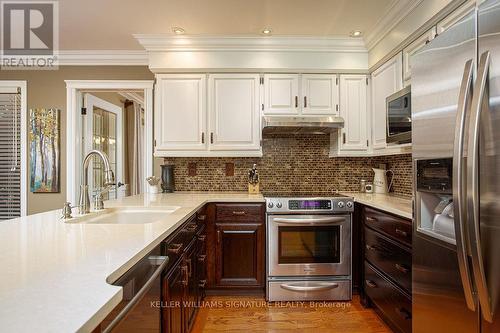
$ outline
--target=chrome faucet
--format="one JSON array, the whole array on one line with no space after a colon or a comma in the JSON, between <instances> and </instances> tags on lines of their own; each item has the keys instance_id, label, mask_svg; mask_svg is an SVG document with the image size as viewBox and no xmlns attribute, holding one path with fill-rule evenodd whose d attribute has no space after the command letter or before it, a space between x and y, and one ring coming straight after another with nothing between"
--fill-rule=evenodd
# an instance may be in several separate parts
<instances>
[{"instance_id":1,"label":"chrome faucet","mask_svg":"<svg viewBox=\"0 0 500 333\"><path fill-rule=\"evenodd\" d=\"M96 155L100 157L104 165L104 171L105 181L104 185L107 187L115 185L115 181L113 172L110 167L109 160L106 154L98 150L91 150L85 157L83 163L83 172L82 183L80 187L79 207L79 214L85 214L90 212L90 200L88 188L88 167L91 161L92 155ZM96 205L97 210L103 208L102 198L101 194L99 201Z\"/></svg>"}]
</instances>

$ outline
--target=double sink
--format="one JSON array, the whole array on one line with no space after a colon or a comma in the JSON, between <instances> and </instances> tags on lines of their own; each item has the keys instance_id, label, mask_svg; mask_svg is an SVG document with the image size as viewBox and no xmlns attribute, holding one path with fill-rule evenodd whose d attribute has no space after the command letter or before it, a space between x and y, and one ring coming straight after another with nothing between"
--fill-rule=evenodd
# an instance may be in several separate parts
<instances>
[{"instance_id":1,"label":"double sink","mask_svg":"<svg viewBox=\"0 0 500 333\"><path fill-rule=\"evenodd\" d=\"M73 217L73 218L66 220L67 223L102 224L146 224L153 223L165 218L166 215L171 214L181 207L176 206L167 206L163 207L119 207L107 208L99 211L95 211L88 214Z\"/></svg>"}]
</instances>

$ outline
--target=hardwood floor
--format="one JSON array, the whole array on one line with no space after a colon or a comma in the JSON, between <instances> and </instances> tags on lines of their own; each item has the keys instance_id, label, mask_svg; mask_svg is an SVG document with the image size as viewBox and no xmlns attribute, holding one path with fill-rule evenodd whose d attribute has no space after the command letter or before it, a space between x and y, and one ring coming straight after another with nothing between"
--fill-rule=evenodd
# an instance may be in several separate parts
<instances>
[{"instance_id":1,"label":"hardwood floor","mask_svg":"<svg viewBox=\"0 0 500 333\"><path fill-rule=\"evenodd\" d=\"M193 333L204 332L325 332L352 333L387 333L392 332L371 309L366 309L360 304L359 296L355 295L351 302L306 302L302 304L298 302L266 303L263 298L252 296L208 296L199 312L192 331Z\"/></svg>"}]
</instances>

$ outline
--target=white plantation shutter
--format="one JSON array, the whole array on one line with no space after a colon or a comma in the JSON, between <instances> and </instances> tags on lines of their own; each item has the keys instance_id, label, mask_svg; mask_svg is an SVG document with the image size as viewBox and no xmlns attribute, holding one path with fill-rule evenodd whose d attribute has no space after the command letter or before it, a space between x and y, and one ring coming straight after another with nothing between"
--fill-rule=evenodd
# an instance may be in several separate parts
<instances>
[{"instance_id":1,"label":"white plantation shutter","mask_svg":"<svg viewBox=\"0 0 500 333\"><path fill-rule=\"evenodd\" d=\"M10 88L0 87L0 221L21 216L21 95L17 88Z\"/></svg>"}]
</instances>

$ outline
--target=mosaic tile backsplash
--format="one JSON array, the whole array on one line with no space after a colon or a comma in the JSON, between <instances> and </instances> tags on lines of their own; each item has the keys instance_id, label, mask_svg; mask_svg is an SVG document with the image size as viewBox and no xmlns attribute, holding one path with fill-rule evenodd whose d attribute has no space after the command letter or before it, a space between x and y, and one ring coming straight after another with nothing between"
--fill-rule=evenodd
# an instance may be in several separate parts
<instances>
[{"instance_id":1,"label":"mosaic tile backsplash","mask_svg":"<svg viewBox=\"0 0 500 333\"><path fill-rule=\"evenodd\" d=\"M275 137L269 136L263 138L263 158L164 158L165 164L175 164L175 183L177 191L247 191L247 171L256 162L260 177L260 189L263 194L305 192L320 192L329 193L334 190L349 191L358 191L360 179L373 181L373 174L372 167L377 167L381 163L387 163L387 168L393 170L394 176L392 190L395 194L404 195L412 195L412 179L411 154L374 157L338 157L332 158L328 157L330 144L328 135L302 135L298 136Z\"/></svg>"}]
</instances>

